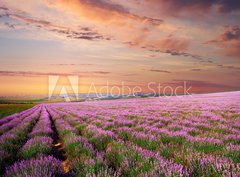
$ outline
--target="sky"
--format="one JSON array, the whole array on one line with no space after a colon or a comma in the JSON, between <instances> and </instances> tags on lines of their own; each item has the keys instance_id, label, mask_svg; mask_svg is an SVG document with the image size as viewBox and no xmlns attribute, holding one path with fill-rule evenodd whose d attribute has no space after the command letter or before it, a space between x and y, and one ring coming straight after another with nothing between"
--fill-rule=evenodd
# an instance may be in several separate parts
<instances>
[{"instance_id":1,"label":"sky","mask_svg":"<svg viewBox=\"0 0 240 177\"><path fill-rule=\"evenodd\" d=\"M177 87L185 82L192 87L192 92L215 92L240 90L240 0L167 0L80 0L32 0L27 2L23 0L0 0L0 96L46 94L48 93L49 76L56 75L63 77L73 75L79 77L79 92L84 93L89 91L89 87L93 83L98 89L107 84L111 86L119 86L123 83L131 88L137 86L142 87L144 92L148 92L148 83L153 83L155 89L159 83L165 86Z\"/></svg>"}]
</instances>

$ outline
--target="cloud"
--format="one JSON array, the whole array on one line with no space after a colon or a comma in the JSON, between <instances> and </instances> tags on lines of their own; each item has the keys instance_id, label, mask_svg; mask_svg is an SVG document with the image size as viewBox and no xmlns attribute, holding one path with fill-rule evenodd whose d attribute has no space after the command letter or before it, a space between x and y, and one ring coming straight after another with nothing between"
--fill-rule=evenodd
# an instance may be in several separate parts
<instances>
[{"instance_id":1,"label":"cloud","mask_svg":"<svg viewBox=\"0 0 240 177\"><path fill-rule=\"evenodd\" d=\"M113 40L125 44L129 47L133 47L145 49L150 51L163 53L178 57L191 57L201 62L212 62L209 60L205 60L202 56L190 51L191 49L195 50L195 45L198 41L194 40L191 35L185 34L183 26L180 30L180 25L177 20L176 23L167 24L168 17L157 14L159 15L154 15L148 11L154 11L157 8L161 8L171 13L176 13L194 10L199 11L200 8L204 11L215 6L218 11L223 13L230 9L234 10L230 2L222 0L221 1L213 0L194 1L186 0L182 1L174 0L165 1L161 0L152 0L138 1L141 5L139 9L137 5L135 8L128 6L128 3L124 3L120 1L106 0L46 0L39 3L35 2L25 7L23 6L18 7L14 2L8 4L6 0L5 1L6 6L2 7L2 11L6 11L5 15L12 19L22 22L28 26L43 29L58 34L54 36L73 39L80 39L94 41L103 41ZM226 33L225 38L232 39L239 35L232 32L233 33ZM231 54L236 55L239 45L235 45L231 47L232 51ZM37 13L39 9L47 13L43 16ZM9 28L13 27L18 28L9 22L6 26ZM153 5L155 9L149 8L147 4ZM66 20L60 19L66 16ZM145 8L149 9L145 13ZM133 0L129 2L131 3L135 1ZM82 26L82 24L86 24L86 26ZM191 47L193 43L194 48ZM163 11L158 9L158 11Z\"/></svg>"},{"instance_id":2,"label":"cloud","mask_svg":"<svg viewBox=\"0 0 240 177\"><path fill-rule=\"evenodd\" d=\"M97 32L85 27L81 27L77 30L71 29L71 27L56 25L48 21L43 20L39 20L28 18L23 16L17 15L13 14L15 15L10 15L10 17L17 19L26 23L27 24L33 25L39 28L42 28L49 31L55 32L59 34L65 35L68 38L76 39L93 40L110 40L110 37L105 37ZM86 30L87 28L87 32Z\"/></svg>"},{"instance_id":3,"label":"cloud","mask_svg":"<svg viewBox=\"0 0 240 177\"><path fill-rule=\"evenodd\" d=\"M139 47L143 49L146 49L152 52L156 52L167 53L173 55L178 55L185 56L188 54L183 51L186 51L188 49L190 42L188 39L184 38L180 38L174 37L171 35L172 36L163 37L162 39L150 40L142 38L137 38L134 40L123 43L126 44L131 47Z\"/></svg>"},{"instance_id":4,"label":"cloud","mask_svg":"<svg viewBox=\"0 0 240 177\"><path fill-rule=\"evenodd\" d=\"M138 74L130 73L128 74L124 74L121 76L131 77L132 76L136 76Z\"/></svg>"},{"instance_id":5,"label":"cloud","mask_svg":"<svg viewBox=\"0 0 240 177\"><path fill-rule=\"evenodd\" d=\"M177 56L190 57L198 61L198 62L205 63L213 63L213 61L209 58L207 58L207 59L202 56L194 54L191 54L191 53L179 50L180 48L181 50L181 46L179 49L165 49L167 50L154 49L154 47L152 46L144 46L141 48L147 49L152 52L161 53L169 54L173 56Z\"/></svg>"},{"instance_id":6,"label":"cloud","mask_svg":"<svg viewBox=\"0 0 240 177\"><path fill-rule=\"evenodd\" d=\"M176 79L172 81L177 82L185 82L189 85L193 87L211 88L237 88L234 86L235 87L228 85L219 83L215 83L207 81L195 80L180 80Z\"/></svg>"},{"instance_id":7,"label":"cloud","mask_svg":"<svg viewBox=\"0 0 240 177\"><path fill-rule=\"evenodd\" d=\"M42 76L57 75L62 76L69 75L69 73L64 73L48 72L42 72L26 71L0 71L0 75L3 76L20 76L33 77Z\"/></svg>"},{"instance_id":8,"label":"cloud","mask_svg":"<svg viewBox=\"0 0 240 177\"><path fill-rule=\"evenodd\" d=\"M217 66L224 69L229 69L240 70L240 67L231 65L224 65L221 64L217 65Z\"/></svg>"},{"instance_id":9,"label":"cloud","mask_svg":"<svg viewBox=\"0 0 240 177\"><path fill-rule=\"evenodd\" d=\"M202 69L191 69L191 71L198 71L196 72L201 71L202 71Z\"/></svg>"},{"instance_id":10,"label":"cloud","mask_svg":"<svg viewBox=\"0 0 240 177\"><path fill-rule=\"evenodd\" d=\"M239 90L240 88L240 86L238 85L228 85L224 83L214 82L203 80L185 79L173 79L172 81L168 82L161 82L161 88L171 88L171 90L174 90L178 92L184 92L185 89L188 93L200 93L213 92L232 91ZM151 88L159 89L159 83L153 83L152 85L153 87Z\"/></svg>"},{"instance_id":11,"label":"cloud","mask_svg":"<svg viewBox=\"0 0 240 177\"><path fill-rule=\"evenodd\" d=\"M232 26L234 27L230 27L230 29L226 30L221 36L223 41L229 41L236 40L240 40L240 27L238 26Z\"/></svg>"},{"instance_id":12,"label":"cloud","mask_svg":"<svg viewBox=\"0 0 240 177\"><path fill-rule=\"evenodd\" d=\"M74 29L70 26L71 27L66 26L58 25L52 22L45 20L39 19L35 19L31 17L27 17L27 15L23 13L21 14L15 14L18 12L12 11L11 11L7 8L3 8L2 6L2 9L6 12L1 15L3 17L7 17L24 23L27 25L32 26L49 31L54 32L58 34L63 35L68 38L75 39L94 40L111 40L111 37L102 35L88 27L78 27L78 29ZM15 25L8 22L3 23L9 28L14 29L15 29Z\"/></svg>"},{"instance_id":13,"label":"cloud","mask_svg":"<svg viewBox=\"0 0 240 177\"><path fill-rule=\"evenodd\" d=\"M175 16L181 14L185 14L200 15L202 16L206 14L206 12L214 11L218 13L228 13L238 11L240 10L240 1L238 0L166 0L146 0L142 2L149 6L154 8L154 9L160 11L158 12L162 14ZM135 0L139 2L141 1L139 0Z\"/></svg>"},{"instance_id":14,"label":"cloud","mask_svg":"<svg viewBox=\"0 0 240 177\"><path fill-rule=\"evenodd\" d=\"M154 72L163 73L168 73L169 74L173 72L171 72L166 70L152 69L148 71Z\"/></svg>"},{"instance_id":15,"label":"cloud","mask_svg":"<svg viewBox=\"0 0 240 177\"><path fill-rule=\"evenodd\" d=\"M11 29L15 29L15 25L11 24L7 22L5 22L4 25Z\"/></svg>"},{"instance_id":16,"label":"cloud","mask_svg":"<svg viewBox=\"0 0 240 177\"><path fill-rule=\"evenodd\" d=\"M61 64L52 64L50 65L57 66L92 66L95 64L87 64L89 63L85 64L76 64L72 63L68 64L63 64L59 63Z\"/></svg>"},{"instance_id":17,"label":"cloud","mask_svg":"<svg viewBox=\"0 0 240 177\"><path fill-rule=\"evenodd\" d=\"M100 71L95 71L92 73L99 74L110 74L112 72Z\"/></svg>"},{"instance_id":18,"label":"cloud","mask_svg":"<svg viewBox=\"0 0 240 177\"><path fill-rule=\"evenodd\" d=\"M50 6L54 6L58 8L70 10L84 18L97 22L103 22L118 25L126 24L126 19L137 21L142 23L149 24L156 26L161 25L163 21L162 19L155 19L153 18L140 16L136 14L131 13L128 9L119 4L108 1L102 0L48 0Z\"/></svg>"},{"instance_id":19,"label":"cloud","mask_svg":"<svg viewBox=\"0 0 240 177\"><path fill-rule=\"evenodd\" d=\"M88 32L82 31L82 32L70 30L70 29L65 30L63 29L53 29L49 30L60 34L61 34L65 35L67 38L76 39L93 40L111 40L111 37L106 37L96 32Z\"/></svg>"},{"instance_id":20,"label":"cloud","mask_svg":"<svg viewBox=\"0 0 240 177\"><path fill-rule=\"evenodd\" d=\"M189 45L189 40L184 38L179 38L168 37L161 39L154 42L152 45L156 47L155 48L165 49L168 50L185 51L186 51Z\"/></svg>"},{"instance_id":21,"label":"cloud","mask_svg":"<svg viewBox=\"0 0 240 177\"><path fill-rule=\"evenodd\" d=\"M208 41L207 43L214 43L223 42L238 41L240 40L240 27L238 26L227 26L224 32L222 34L221 33L217 39Z\"/></svg>"},{"instance_id":22,"label":"cloud","mask_svg":"<svg viewBox=\"0 0 240 177\"><path fill-rule=\"evenodd\" d=\"M14 76L29 77L33 77L50 76L50 75L65 76L76 75L86 77L93 76L94 73L94 76L110 74L112 72L100 71L92 71L72 72L68 73L56 72L43 72L27 71L0 71L0 76L9 76L16 77Z\"/></svg>"},{"instance_id":23,"label":"cloud","mask_svg":"<svg viewBox=\"0 0 240 177\"><path fill-rule=\"evenodd\" d=\"M9 9L4 7L1 7L0 5L0 18L7 17L9 17L8 10L9 12Z\"/></svg>"},{"instance_id":24,"label":"cloud","mask_svg":"<svg viewBox=\"0 0 240 177\"><path fill-rule=\"evenodd\" d=\"M235 11L239 11L240 9L240 1L236 0L225 0L219 1L215 0L215 2L218 6L219 4L219 11L225 13Z\"/></svg>"},{"instance_id":25,"label":"cloud","mask_svg":"<svg viewBox=\"0 0 240 177\"><path fill-rule=\"evenodd\" d=\"M213 45L217 47L220 53L224 53L227 57L240 58L240 27L238 26L227 26L223 32L217 38L206 42L205 44L208 44Z\"/></svg>"},{"instance_id":26,"label":"cloud","mask_svg":"<svg viewBox=\"0 0 240 177\"><path fill-rule=\"evenodd\" d=\"M55 1L49 1L49 7L55 8L61 12L69 12L73 13L78 20L93 24L95 26L97 26L102 33L108 33L115 37L113 38L131 47L136 47L141 48L142 46L149 45L153 46L155 49L168 50L174 50L183 51L187 50L189 46L190 40L185 37L178 37L173 35L165 34L166 33L170 33L169 28L167 28L162 19L158 19L144 16L141 16L131 12L130 10L120 4L114 3L110 1L82 0L59 0ZM156 39L156 30L161 34Z\"/></svg>"},{"instance_id":27,"label":"cloud","mask_svg":"<svg viewBox=\"0 0 240 177\"><path fill-rule=\"evenodd\" d=\"M171 82L167 82L162 84L164 85L168 85L174 87L182 86L185 83L187 87L192 87L189 91L194 90L194 92L209 92L224 91L235 90L239 90L240 88L239 86L234 86L220 83L216 83L208 81L198 80L189 80L175 79Z\"/></svg>"},{"instance_id":28,"label":"cloud","mask_svg":"<svg viewBox=\"0 0 240 177\"><path fill-rule=\"evenodd\" d=\"M131 47L143 48L143 46L152 46L152 50L160 50L171 55L176 56L176 50L180 55L180 52L185 52L188 48L190 44L190 40L184 37L179 37L172 35L164 34L165 27L162 24L164 23L162 19L158 19L142 16L132 13L129 9L122 5L108 1L102 0L57 0L55 1L47 0L48 4L47 8L51 10L56 8L59 12L74 20L75 23L84 24L86 23L97 28L97 31L89 27L83 27L76 24L69 23L69 26L59 25L55 22L40 18L33 17L24 11L19 14L19 10L9 8L5 15L12 19L25 23L27 25L53 32L59 35L59 36L74 39L81 39L93 41L112 40L116 40ZM160 30L162 34L156 38L156 33L155 32ZM74 16L68 15L70 13L76 14ZM169 33L169 29L165 32Z\"/></svg>"},{"instance_id":29,"label":"cloud","mask_svg":"<svg viewBox=\"0 0 240 177\"><path fill-rule=\"evenodd\" d=\"M6 11L10 10L9 9L5 7L1 7L0 5L0 10Z\"/></svg>"}]
</instances>

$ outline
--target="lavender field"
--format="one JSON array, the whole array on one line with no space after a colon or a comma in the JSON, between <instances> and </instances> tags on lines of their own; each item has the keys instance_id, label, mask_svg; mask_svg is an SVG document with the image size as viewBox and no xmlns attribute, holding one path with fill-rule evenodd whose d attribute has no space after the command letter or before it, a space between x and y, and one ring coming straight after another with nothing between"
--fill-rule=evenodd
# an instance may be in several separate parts
<instances>
[{"instance_id":1,"label":"lavender field","mask_svg":"<svg viewBox=\"0 0 240 177\"><path fill-rule=\"evenodd\" d=\"M81 177L90 176L96 177L115 176L151 177L160 176L193 176L236 177L240 176L240 92L229 92L227 93L206 94L198 95L177 97L143 98L97 101L73 103L61 103L41 104L22 112L0 119L0 157L1 175L7 177L20 176L24 177L77 176Z\"/></svg>"}]
</instances>

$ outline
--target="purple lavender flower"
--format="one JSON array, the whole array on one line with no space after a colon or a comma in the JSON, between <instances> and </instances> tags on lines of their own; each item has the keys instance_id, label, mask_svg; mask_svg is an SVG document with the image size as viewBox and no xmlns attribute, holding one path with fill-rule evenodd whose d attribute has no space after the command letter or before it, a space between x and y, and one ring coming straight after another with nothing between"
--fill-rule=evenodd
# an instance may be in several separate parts
<instances>
[{"instance_id":1,"label":"purple lavender flower","mask_svg":"<svg viewBox=\"0 0 240 177\"><path fill-rule=\"evenodd\" d=\"M21 149L19 153L19 156L25 159L27 159L41 155L45 154L49 154L51 150L51 147L53 142L52 138L48 137L40 136L38 136L28 140L26 143Z\"/></svg>"},{"instance_id":2,"label":"purple lavender flower","mask_svg":"<svg viewBox=\"0 0 240 177\"><path fill-rule=\"evenodd\" d=\"M35 159L25 160L17 162L13 165L9 167L7 167L6 172L4 176L9 177L27 177L25 176L32 177L42 177L59 176L64 173L63 172L61 166L61 161L60 161L55 158L51 156L42 156L40 157Z\"/></svg>"}]
</instances>

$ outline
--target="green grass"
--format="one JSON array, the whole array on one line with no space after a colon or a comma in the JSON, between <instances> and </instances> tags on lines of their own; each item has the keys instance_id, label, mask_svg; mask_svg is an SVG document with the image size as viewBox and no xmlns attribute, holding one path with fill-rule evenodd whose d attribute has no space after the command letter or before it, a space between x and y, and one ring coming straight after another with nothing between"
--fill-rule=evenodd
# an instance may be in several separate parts
<instances>
[{"instance_id":1,"label":"green grass","mask_svg":"<svg viewBox=\"0 0 240 177\"><path fill-rule=\"evenodd\" d=\"M44 142L43 140L42 142L42 137L35 137L37 138L30 139L29 144L25 144L21 150L19 151L18 155L19 157L24 159L28 159L40 156L46 154L50 154L51 151L52 139L48 137L46 138L49 138L49 141Z\"/></svg>"},{"instance_id":2,"label":"green grass","mask_svg":"<svg viewBox=\"0 0 240 177\"><path fill-rule=\"evenodd\" d=\"M32 158L37 157L44 154L50 154L51 149L48 147L43 146L40 144L37 146L33 146L26 150L22 152L21 152L19 156L24 159L28 159Z\"/></svg>"},{"instance_id":3,"label":"green grass","mask_svg":"<svg viewBox=\"0 0 240 177\"><path fill-rule=\"evenodd\" d=\"M103 136L101 137L94 137L90 139L90 142L94 144L98 150L103 151L101 150L105 150L109 143L113 141L111 137L107 136Z\"/></svg>"},{"instance_id":4,"label":"green grass","mask_svg":"<svg viewBox=\"0 0 240 177\"><path fill-rule=\"evenodd\" d=\"M66 146L65 144L67 152L70 159L71 160L84 154L85 155L89 157L92 157L92 154L90 150L85 148L85 146L84 148L81 142L73 142L71 143L66 143Z\"/></svg>"},{"instance_id":5,"label":"green grass","mask_svg":"<svg viewBox=\"0 0 240 177\"><path fill-rule=\"evenodd\" d=\"M223 149L223 148L222 146L214 145L205 145L195 144L193 147L193 149L200 152L209 153L213 153L219 151L220 153Z\"/></svg>"},{"instance_id":6,"label":"green grass","mask_svg":"<svg viewBox=\"0 0 240 177\"><path fill-rule=\"evenodd\" d=\"M233 128L240 130L240 126L233 126Z\"/></svg>"},{"instance_id":7,"label":"green grass","mask_svg":"<svg viewBox=\"0 0 240 177\"><path fill-rule=\"evenodd\" d=\"M133 136L129 133L125 131L122 131L119 133L119 137L123 139L125 141L129 141L132 137Z\"/></svg>"},{"instance_id":8,"label":"green grass","mask_svg":"<svg viewBox=\"0 0 240 177\"><path fill-rule=\"evenodd\" d=\"M200 132L192 131L188 132L188 134L192 136L196 136L200 134Z\"/></svg>"},{"instance_id":9,"label":"green grass","mask_svg":"<svg viewBox=\"0 0 240 177\"><path fill-rule=\"evenodd\" d=\"M214 132L216 132L220 134L229 134L233 133L229 130L220 128L216 128L215 127Z\"/></svg>"},{"instance_id":10,"label":"green grass","mask_svg":"<svg viewBox=\"0 0 240 177\"><path fill-rule=\"evenodd\" d=\"M170 137L166 135L162 135L160 139L160 141L164 144L172 144L183 145L185 142L185 138L180 136L172 137Z\"/></svg>"},{"instance_id":11,"label":"green grass","mask_svg":"<svg viewBox=\"0 0 240 177\"><path fill-rule=\"evenodd\" d=\"M170 155L170 153L168 149L163 149L161 153L161 154L164 158L169 159Z\"/></svg>"},{"instance_id":12,"label":"green grass","mask_svg":"<svg viewBox=\"0 0 240 177\"><path fill-rule=\"evenodd\" d=\"M134 144L135 144L144 148L148 148L146 149L154 151L158 148L159 145L159 142L155 141L152 141L148 139L140 138L135 138L137 139L133 139Z\"/></svg>"},{"instance_id":13,"label":"green grass","mask_svg":"<svg viewBox=\"0 0 240 177\"><path fill-rule=\"evenodd\" d=\"M5 116L11 115L15 113L20 112L27 109L31 108L37 104L0 104L0 118L7 117Z\"/></svg>"},{"instance_id":14,"label":"green grass","mask_svg":"<svg viewBox=\"0 0 240 177\"><path fill-rule=\"evenodd\" d=\"M209 127L203 126L196 126L196 128L197 128L204 131L209 131L211 129Z\"/></svg>"},{"instance_id":15,"label":"green grass","mask_svg":"<svg viewBox=\"0 0 240 177\"><path fill-rule=\"evenodd\" d=\"M232 152L230 152L226 154L226 157L231 158L234 162L234 163L238 164L236 163L240 163L240 152L236 151Z\"/></svg>"},{"instance_id":16,"label":"green grass","mask_svg":"<svg viewBox=\"0 0 240 177\"><path fill-rule=\"evenodd\" d=\"M107 165L111 168L115 170L119 170L119 176L130 176L134 177L141 176L138 174L144 174L150 171L153 167L152 163L154 163L154 159L144 159L141 154L136 151L135 149L124 145L124 144L116 142L112 142L114 143L110 143L105 155L104 156L106 160ZM128 164L127 166L124 164Z\"/></svg>"}]
</instances>

